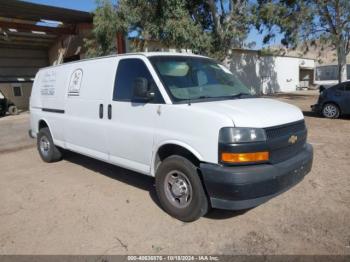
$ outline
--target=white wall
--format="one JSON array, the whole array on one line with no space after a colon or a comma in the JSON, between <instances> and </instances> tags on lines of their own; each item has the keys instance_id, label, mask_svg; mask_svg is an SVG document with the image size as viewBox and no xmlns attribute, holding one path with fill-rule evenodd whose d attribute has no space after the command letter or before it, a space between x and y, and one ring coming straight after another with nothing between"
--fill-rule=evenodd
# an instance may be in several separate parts
<instances>
[{"instance_id":1,"label":"white wall","mask_svg":"<svg viewBox=\"0 0 350 262\"><path fill-rule=\"evenodd\" d=\"M299 74L300 70L299 65L299 58L283 57L275 57L275 68L277 72L277 83L280 92L289 92L296 91L298 86L299 86Z\"/></svg>"},{"instance_id":2,"label":"white wall","mask_svg":"<svg viewBox=\"0 0 350 262\"><path fill-rule=\"evenodd\" d=\"M300 58L299 61L300 68L313 69L315 68L315 60L310 59L306 59Z\"/></svg>"},{"instance_id":3,"label":"white wall","mask_svg":"<svg viewBox=\"0 0 350 262\"><path fill-rule=\"evenodd\" d=\"M314 68L314 60L289 57L260 55L258 51L240 50L232 52L232 58L229 64L230 70L236 74L241 81L248 87L258 93L262 93L266 94L278 92L290 92L295 91L299 85L299 79L300 67L305 68Z\"/></svg>"},{"instance_id":4,"label":"white wall","mask_svg":"<svg viewBox=\"0 0 350 262\"><path fill-rule=\"evenodd\" d=\"M225 62L230 69L240 80L244 84L249 88L257 93L261 93L261 77L259 71L259 57L258 52L249 51L251 52L232 52L232 60Z\"/></svg>"}]
</instances>

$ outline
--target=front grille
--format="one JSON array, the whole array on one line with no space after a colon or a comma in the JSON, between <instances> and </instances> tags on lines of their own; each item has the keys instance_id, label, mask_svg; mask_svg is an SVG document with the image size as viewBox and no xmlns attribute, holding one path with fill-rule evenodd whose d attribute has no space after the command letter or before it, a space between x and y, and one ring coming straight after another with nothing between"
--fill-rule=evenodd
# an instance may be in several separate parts
<instances>
[{"instance_id":1,"label":"front grille","mask_svg":"<svg viewBox=\"0 0 350 262\"><path fill-rule=\"evenodd\" d=\"M270 155L270 160L272 163L276 163L284 161L295 156L300 152L302 151L305 145L305 140L302 140L295 144L290 146L286 146L284 147L278 148L271 150Z\"/></svg>"},{"instance_id":2,"label":"front grille","mask_svg":"<svg viewBox=\"0 0 350 262\"><path fill-rule=\"evenodd\" d=\"M276 163L284 161L298 154L303 148L306 142L307 132L304 120L295 122L279 126L264 128L267 136L267 144L269 148L270 156L270 163ZM289 138L293 135L298 137L297 141L294 144L289 142Z\"/></svg>"},{"instance_id":3,"label":"front grille","mask_svg":"<svg viewBox=\"0 0 350 262\"><path fill-rule=\"evenodd\" d=\"M265 128L266 135L268 140L284 136L290 135L295 133L305 131L306 129L305 122L306 121L302 120L300 121L273 127Z\"/></svg>"}]
</instances>

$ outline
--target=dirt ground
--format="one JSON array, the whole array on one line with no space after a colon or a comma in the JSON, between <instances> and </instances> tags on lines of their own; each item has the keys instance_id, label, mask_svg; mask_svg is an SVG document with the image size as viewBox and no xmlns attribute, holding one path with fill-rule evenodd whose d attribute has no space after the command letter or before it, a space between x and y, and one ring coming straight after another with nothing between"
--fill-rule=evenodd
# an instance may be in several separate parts
<instances>
[{"instance_id":1,"label":"dirt ground","mask_svg":"<svg viewBox=\"0 0 350 262\"><path fill-rule=\"evenodd\" d=\"M329 120L315 116L309 112L310 105L316 102L317 93L309 91L277 96L276 98L298 106L303 110L309 130L309 142L313 145L315 154L312 172L298 185L285 193L260 206L245 212L237 212L213 210L205 217L193 223L183 223L170 217L158 206L152 178L141 175L82 156L70 152L61 163L47 164L40 159L35 147L35 142L27 137L28 113L0 119L0 254L350 254L350 119Z\"/></svg>"}]
</instances>

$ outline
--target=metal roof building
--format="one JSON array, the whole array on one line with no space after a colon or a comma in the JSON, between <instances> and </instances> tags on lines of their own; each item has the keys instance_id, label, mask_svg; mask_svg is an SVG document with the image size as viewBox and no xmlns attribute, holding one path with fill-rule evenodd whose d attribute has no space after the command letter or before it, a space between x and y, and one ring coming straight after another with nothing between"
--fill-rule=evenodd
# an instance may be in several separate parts
<instances>
[{"instance_id":1,"label":"metal roof building","mask_svg":"<svg viewBox=\"0 0 350 262\"><path fill-rule=\"evenodd\" d=\"M83 28L91 28L93 18L90 13L68 9L30 3L21 1L7 0L0 0L0 82L30 82L37 72L38 68L51 64L55 58L49 56L56 56L52 53L58 52L58 49L66 48L64 41L69 37L71 41L75 37L77 42ZM79 51L74 50L75 55L80 55L82 47ZM60 41L64 42L55 48L55 44ZM67 49L66 55L70 56Z\"/></svg>"},{"instance_id":2,"label":"metal roof building","mask_svg":"<svg viewBox=\"0 0 350 262\"><path fill-rule=\"evenodd\" d=\"M14 0L0 0L0 91L20 108L27 108L33 79L39 68L47 66L81 59L85 57L84 43L84 39L90 35L93 24L93 14L86 12L57 7ZM124 52L125 46L122 36L118 35L116 38L116 51L120 53Z\"/></svg>"}]
</instances>

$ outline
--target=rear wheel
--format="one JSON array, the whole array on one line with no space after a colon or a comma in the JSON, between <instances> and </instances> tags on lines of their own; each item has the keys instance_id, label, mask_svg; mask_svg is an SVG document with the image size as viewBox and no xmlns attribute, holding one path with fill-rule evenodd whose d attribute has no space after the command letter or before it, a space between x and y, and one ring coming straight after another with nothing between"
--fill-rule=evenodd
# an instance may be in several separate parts
<instances>
[{"instance_id":1,"label":"rear wheel","mask_svg":"<svg viewBox=\"0 0 350 262\"><path fill-rule=\"evenodd\" d=\"M203 188L197 169L190 161L183 157L179 156L170 156L161 163L156 173L156 190L160 203L164 210L172 216L184 222L190 222L196 220L207 213L208 209L208 200Z\"/></svg>"},{"instance_id":2,"label":"rear wheel","mask_svg":"<svg viewBox=\"0 0 350 262\"><path fill-rule=\"evenodd\" d=\"M41 128L37 136L37 147L42 160L49 163L58 161L62 159L62 153L59 148L54 145L51 134L49 130L49 128Z\"/></svg>"},{"instance_id":3,"label":"rear wheel","mask_svg":"<svg viewBox=\"0 0 350 262\"><path fill-rule=\"evenodd\" d=\"M333 118L331 119L338 118L339 118L340 114L340 111L338 106L332 103L328 103L324 105L322 111L322 115L327 118Z\"/></svg>"}]
</instances>

